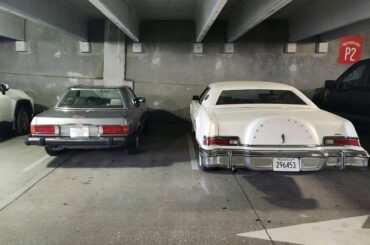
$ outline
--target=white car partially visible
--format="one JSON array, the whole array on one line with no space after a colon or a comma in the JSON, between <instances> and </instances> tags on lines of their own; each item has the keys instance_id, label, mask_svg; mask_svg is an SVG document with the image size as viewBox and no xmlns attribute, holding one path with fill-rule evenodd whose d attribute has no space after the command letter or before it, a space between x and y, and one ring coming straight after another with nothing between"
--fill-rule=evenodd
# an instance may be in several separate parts
<instances>
[{"instance_id":1,"label":"white car partially visible","mask_svg":"<svg viewBox=\"0 0 370 245\"><path fill-rule=\"evenodd\" d=\"M9 126L19 134L22 135L28 133L31 120L32 116L34 112L34 104L33 99L24 92L20 90L14 89L10 89L7 84L0 83L0 126L1 130L7 129Z\"/></svg>"},{"instance_id":2,"label":"white car partially visible","mask_svg":"<svg viewBox=\"0 0 370 245\"><path fill-rule=\"evenodd\" d=\"M194 96L190 108L191 118L196 139L199 145L199 165L202 170L212 170L219 167L232 169L245 168L252 170L265 170L294 172L305 171L316 171L326 167L336 167L343 169L348 166L364 167L368 165L369 154L361 147L356 130L351 122L328 112L321 110L302 93L293 87L285 84L265 82L240 82L221 82L213 83L199 96Z\"/></svg>"}]
</instances>

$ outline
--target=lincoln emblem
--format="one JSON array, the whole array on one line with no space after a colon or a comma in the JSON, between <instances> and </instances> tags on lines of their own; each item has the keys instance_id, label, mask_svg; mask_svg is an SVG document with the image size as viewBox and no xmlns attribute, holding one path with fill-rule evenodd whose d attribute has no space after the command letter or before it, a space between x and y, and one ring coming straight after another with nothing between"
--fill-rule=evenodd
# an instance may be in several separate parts
<instances>
[{"instance_id":1,"label":"lincoln emblem","mask_svg":"<svg viewBox=\"0 0 370 245\"><path fill-rule=\"evenodd\" d=\"M281 143L284 144L285 142L285 135L283 133L281 136Z\"/></svg>"}]
</instances>

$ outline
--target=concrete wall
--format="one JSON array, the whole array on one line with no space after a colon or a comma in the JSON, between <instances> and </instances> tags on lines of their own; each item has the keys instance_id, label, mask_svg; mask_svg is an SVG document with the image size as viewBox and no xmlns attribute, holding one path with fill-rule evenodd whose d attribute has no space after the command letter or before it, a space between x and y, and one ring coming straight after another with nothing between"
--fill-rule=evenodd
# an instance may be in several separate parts
<instances>
[{"instance_id":1,"label":"concrete wall","mask_svg":"<svg viewBox=\"0 0 370 245\"><path fill-rule=\"evenodd\" d=\"M127 48L127 58L126 79L134 81L136 92L140 95L146 96L150 107L159 110L169 110L182 118L188 118L188 106L193 94L199 94L210 82L226 80L251 80L280 82L290 84L309 94L315 88L322 86L326 79L335 79L349 66L337 64L339 40L330 41L328 54L315 54L315 43L302 43L298 45L298 52L294 54L283 54L283 46L288 34L288 28L284 23L276 22L265 22L240 39L235 44L235 54L223 54L223 43L226 39L226 23L216 23L210 31L204 41L204 54L192 54L192 44L195 36L194 29L194 23L185 21L171 22L156 21L158 22L144 22L141 27L141 39L144 45L145 52L141 54L132 53L131 44ZM370 45L366 45L363 53L363 58L370 57ZM365 45L370 40L370 35L368 32L365 36Z\"/></svg>"},{"instance_id":2,"label":"concrete wall","mask_svg":"<svg viewBox=\"0 0 370 245\"><path fill-rule=\"evenodd\" d=\"M26 39L29 51L25 52L16 52L14 40L0 38L0 81L9 83L14 88L19 88L28 92L35 100L37 104L47 107L53 106L57 100L67 87L78 84L83 84L100 83L103 75L104 22L95 22L91 23L90 37L92 42L92 52L84 54L79 52L79 40L64 33L53 29L36 24L30 21L26 21Z\"/></svg>"},{"instance_id":3,"label":"concrete wall","mask_svg":"<svg viewBox=\"0 0 370 245\"><path fill-rule=\"evenodd\" d=\"M104 21L92 23L90 30L90 39L92 43L92 54L79 54L79 40L58 31L26 21L26 39L30 50L25 53L15 52L15 42L4 38L0 39L0 80L9 83L11 87L23 89L33 96L37 104L47 107L53 106L58 98L68 86L79 84L104 84L110 81L103 81L104 67L121 61L126 80L134 81L134 87L137 94L146 97L150 108L157 111L152 120L167 120L188 119L188 109L192 95L200 93L210 82L225 80L264 80L291 84L309 94L315 88L323 85L324 80L337 78L348 66L337 64L339 40L329 42L329 54L315 54L315 43L300 43L296 54L283 54L283 46L288 37L288 29L284 22L265 22L236 42L234 54L223 54L223 44L226 39L226 24L220 21L214 25L204 40L204 54L193 54L193 43L195 39L195 23L190 21L165 21L143 22L140 35L144 48L144 53L133 53L131 42L126 37L126 48L122 46L122 50L126 50L126 57L122 57L122 52L117 52L118 57L114 58L114 51L104 56ZM364 33L365 43L363 58L370 57L370 45L366 45L370 39L370 33ZM120 37L119 43L123 43Z\"/></svg>"}]
</instances>

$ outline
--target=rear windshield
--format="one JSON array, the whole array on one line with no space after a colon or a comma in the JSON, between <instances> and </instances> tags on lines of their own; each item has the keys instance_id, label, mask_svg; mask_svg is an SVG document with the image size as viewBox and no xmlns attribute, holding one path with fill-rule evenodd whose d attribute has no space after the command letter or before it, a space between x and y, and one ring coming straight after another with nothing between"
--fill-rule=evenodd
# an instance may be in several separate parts
<instances>
[{"instance_id":1,"label":"rear windshield","mask_svg":"<svg viewBox=\"0 0 370 245\"><path fill-rule=\"evenodd\" d=\"M72 88L74 89L69 90L60 101L57 106L59 107L80 108L122 108L124 107L121 94L119 89L78 89Z\"/></svg>"},{"instance_id":2,"label":"rear windshield","mask_svg":"<svg viewBox=\"0 0 370 245\"><path fill-rule=\"evenodd\" d=\"M289 104L306 105L306 103L293 92L288 90L226 90L228 91L223 91L218 99L217 104L218 105L244 104Z\"/></svg>"}]
</instances>

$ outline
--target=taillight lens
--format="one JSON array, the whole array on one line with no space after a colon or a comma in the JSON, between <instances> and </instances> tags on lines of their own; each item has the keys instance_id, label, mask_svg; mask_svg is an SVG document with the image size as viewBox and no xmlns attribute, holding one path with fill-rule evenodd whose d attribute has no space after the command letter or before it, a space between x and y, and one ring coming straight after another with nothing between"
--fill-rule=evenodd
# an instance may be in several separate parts
<instances>
[{"instance_id":1,"label":"taillight lens","mask_svg":"<svg viewBox=\"0 0 370 245\"><path fill-rule=\"evenodd\" d=\"M205 145L209 145L207 146L214 145L222 145L226 146L233 145L239 145L239 138L237 137L212 137L210 138L204 138L203 143Z\"/></svg>"},{"instance_id":2,"label":"taillight lens","mask_svg":"<svg viewBox=\"0 0 370 245\"><path fill-rule=\"evenodd\" d=\"M100 126L99 130L101 134L106 135L126 135L128 134L130 130L129 126L113 125L106 125L104 126Z\"/></svg>"},{"instance_id":3,"label":"taillight lens","mask_svg":"<svg viewBox=\"0 0 370 245\"><path fill-rule=\"evenodd\" d=\"M58 126L46 125L32 125L31 128L31 134L34 135L59 135L59 133L60 131Z\"/></svg>"},{"instance_id":4,"label":"taillight lens","mask_svg":"<svg viewBox=\"0 0 370 245\"><path fill-rule=\"evenodd\" d=\"M327 146L360 146L360 142L358 138L353 138L335 137L328 137L324 139L324 145Z\"/></svg>"}]
</instances>

